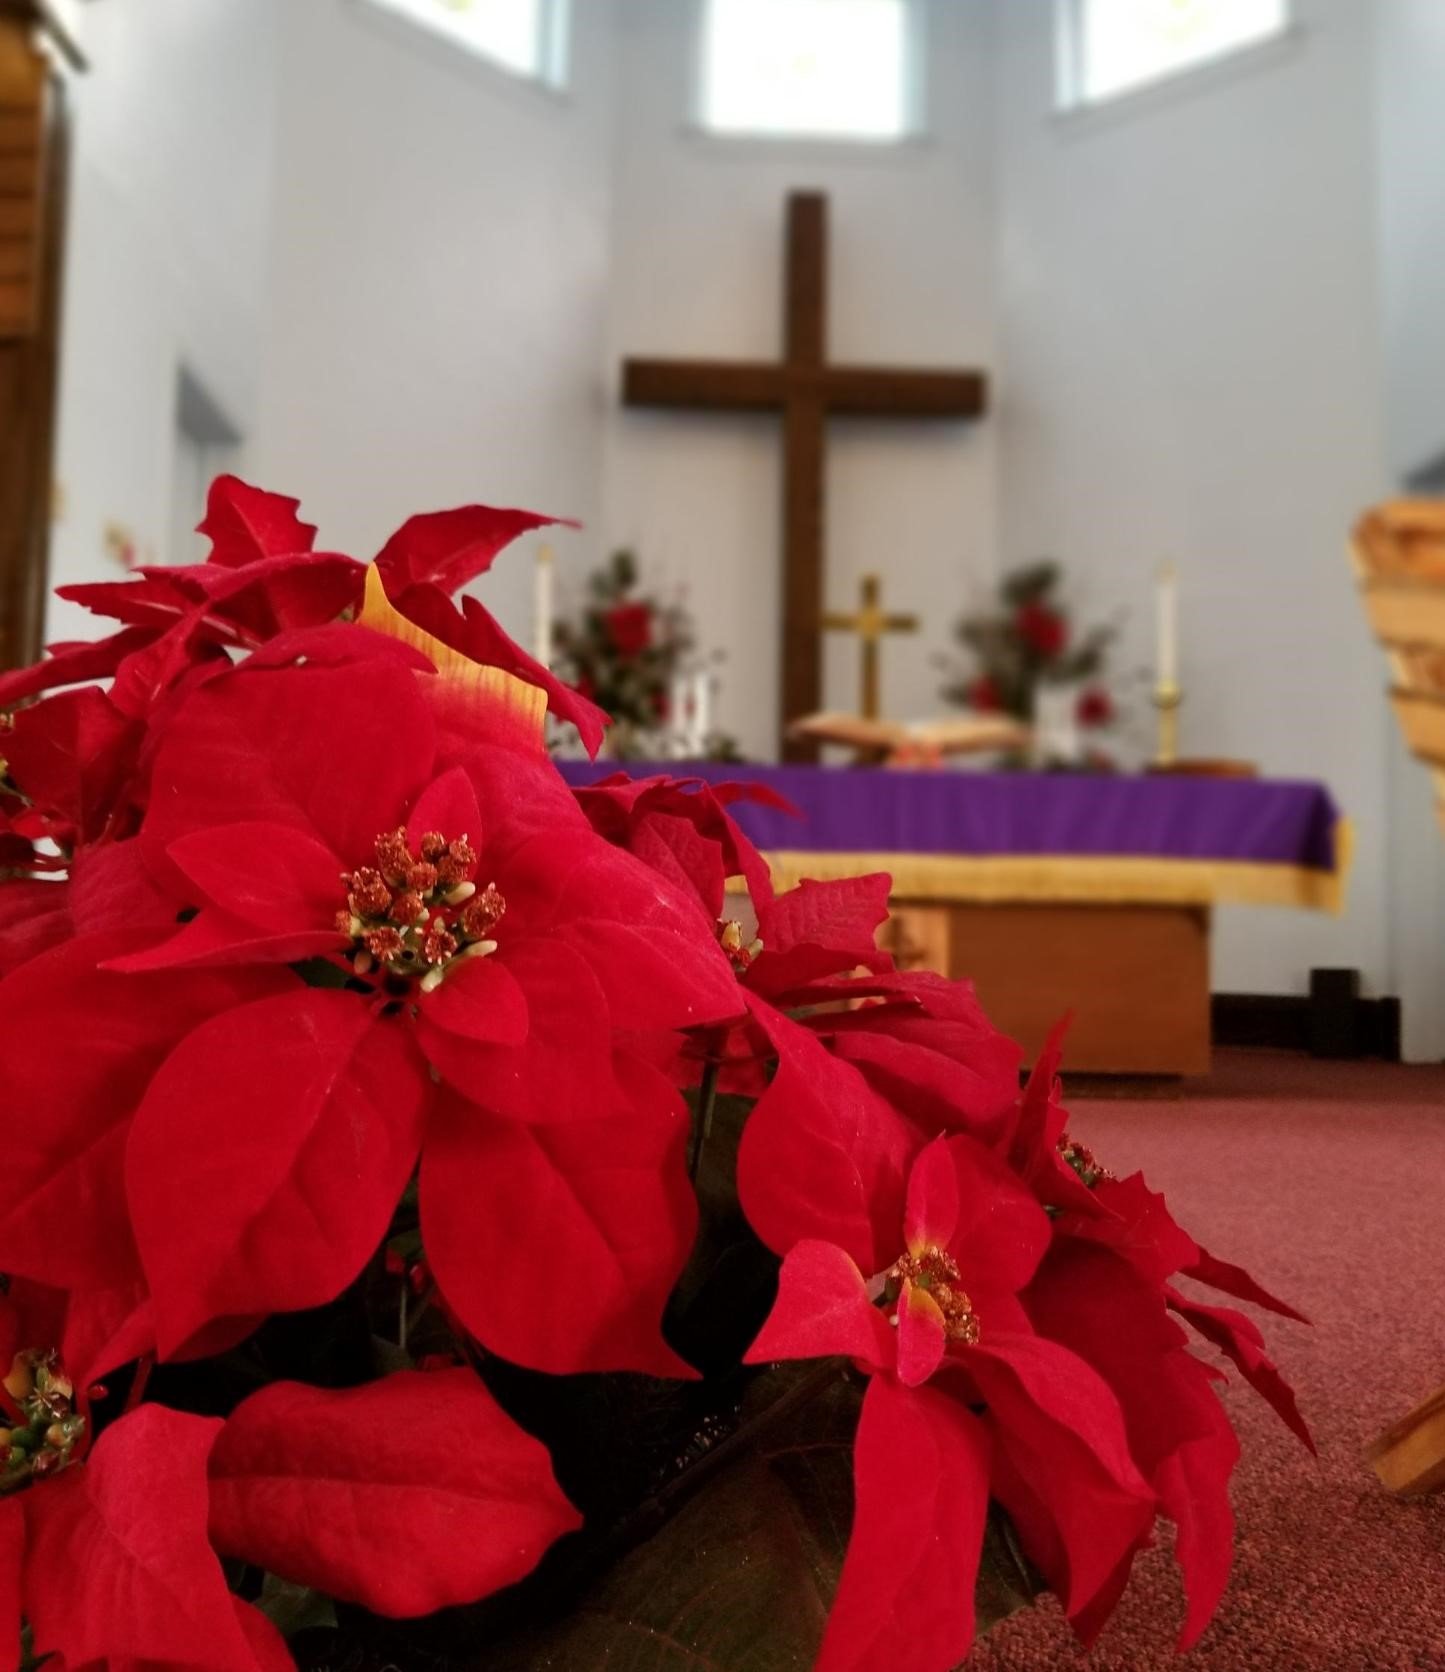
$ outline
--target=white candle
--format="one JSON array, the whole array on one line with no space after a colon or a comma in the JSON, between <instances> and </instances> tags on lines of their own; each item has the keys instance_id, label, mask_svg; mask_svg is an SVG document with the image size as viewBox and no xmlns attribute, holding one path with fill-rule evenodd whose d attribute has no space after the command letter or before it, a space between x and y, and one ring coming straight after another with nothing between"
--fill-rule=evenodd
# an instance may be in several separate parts
<instances>
[{"instance_id":1,"label":"white candle","mask_svg":"<svg viewBox=\"0 0 1445 1672\"><path fill-rule=\"evenodd\" d=\"M710 677L705 669L695 674L693 681L691 728L694 756L700 756L703 752L711 729L710 708Z\"/></svg>"},{"instance_id":2,"label":"white candle","mask_svg":"<svg viewBox=\"0 0 1445 1672\"><path fill-rule=\"evenodd\" d=\"M1159 571L1156 594L1157 618L1157 648L1156 679L1159 686L1175 686L1178 682L1178 591L1176 571L1172 565L1165 564Z\"/></svg>"},{"instance_id":3,"label":"white candle","mask_svg":"<svg viewBox=\"0 0 1445 1672\"><path fill-rule=\"evenodd\" d=\"M534 657L543 667L550 667L553 650L553 596L554 574L552 549L544 544L537 551L534 575Z\"/></svg>"},{"instance_id":4,"label":"white candle","mask_svg":"<svg viewBox=\"0 0 1445 1672\"><path fill-rule=\"evenodd\" d=\"M690 702L689 682L683 674L676 674L671 682L668 703L669 754L679 758L686 758L691 746L691 730L689 714Z\"/></svg>"}]
</instances>

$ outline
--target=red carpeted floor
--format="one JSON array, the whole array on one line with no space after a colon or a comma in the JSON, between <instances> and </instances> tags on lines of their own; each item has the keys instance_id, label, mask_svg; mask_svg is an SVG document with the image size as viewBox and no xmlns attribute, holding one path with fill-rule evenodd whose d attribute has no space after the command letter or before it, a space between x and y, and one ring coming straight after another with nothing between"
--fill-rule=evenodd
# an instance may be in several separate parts
<instances>
[{"instance_id":1,"label":"red carpeted floor","mask_svg":"<svg viewBox=\"0 0 1445 1672\"><path fill-rule=\"evenodd\" d=\"M1261 1314L1276 1358L1295 1386L1322 1453L1314 1462L1249 1390L1232 1382L1226 1396L1245 1449L1233 1486L1239 1536L1232 1584L1216 1620L1186 1662L1173 1660L1181 1593L1166 1548L1146 1553L1114 1622L1091 1653L1083 1657L1051 1604L1006 1622L977 1647L969 1672L1025 1672L1065 1666L1084 1672L1144 1672L1175 1665L1192 1672L1445 1672L1445 1496L1406 1504L1386 1497L1360 1455L1367 1439L1445 1379L1445 1069L1320 1063L1268 1052L1221 1053L1212 1078L1157 1097L1086 1101L1074 1094L1072 1130L1119 1174L1141 1167L1190 1231L1313 1317L1312 1329Z\"/></svg>"}]
</instances>

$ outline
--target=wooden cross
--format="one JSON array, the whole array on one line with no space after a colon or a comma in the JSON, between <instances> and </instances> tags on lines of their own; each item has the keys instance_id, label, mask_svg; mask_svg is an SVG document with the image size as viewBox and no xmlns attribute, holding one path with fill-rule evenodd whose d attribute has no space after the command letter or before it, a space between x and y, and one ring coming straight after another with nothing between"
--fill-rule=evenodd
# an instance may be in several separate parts
<instances>
[{"instance_id":1,"label":"wooden cross","mask_svg":"<svg viewBox=\"0 0 1445 1672\"><path fill-rule=\"evenodd\" d=\"M961 420L980 416L986 407L986 378L976 370L938 371L829 365L826 346L827 198L822 192L792 193L788 199L783 358L775 362L627 359L623 368L623 401L628 406L781 413L784 432L783 542L780 747L786 759L815 758L817 744L787 738L787 724L822 707L821 641L825 532L825 420L837 417Z\"/></svg>"},{"instance_id":2,"label":"wooden cross","mask_svg":"<svg viewBox=\"0 0 1445 1672\"><path fill-rule=\"evenodd\" d=\"M829 612L822 617L822 625L826 630L855 632L861 642L861 681L860 714L867 719L880 718L879 676L880 644L885 633L915 633L920 625L915 615L886 614L880 606L881 582L877 574L867 574L861 579L859 611L852 614Z\"/></svg>"}]
</instances>

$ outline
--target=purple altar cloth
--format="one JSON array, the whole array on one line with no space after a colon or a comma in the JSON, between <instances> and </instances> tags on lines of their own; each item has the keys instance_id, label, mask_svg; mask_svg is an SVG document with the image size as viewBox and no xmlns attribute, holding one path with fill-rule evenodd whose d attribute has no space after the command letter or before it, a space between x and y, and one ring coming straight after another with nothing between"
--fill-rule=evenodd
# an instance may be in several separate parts
<instances>
[{"instance_id":1,"label":"purple altar cloth","mask_svg":"<svg viewBox=\"0 0 1445 1672\"><path fill-rule=\"evenodd\" d=\"M979 856L1001 855L1123 857L1270 864L1333 872L1339 865L1339 810L1324 785L1302 781L1062 774L995 773L672 763L563 762L560 770L573 787L591 784L621 770L634 779L664 774L714 783L753 782L780 793L798 809L800 818L743 801L732 808L742 828L760 849Z\"/></svg>"}]
</instances>

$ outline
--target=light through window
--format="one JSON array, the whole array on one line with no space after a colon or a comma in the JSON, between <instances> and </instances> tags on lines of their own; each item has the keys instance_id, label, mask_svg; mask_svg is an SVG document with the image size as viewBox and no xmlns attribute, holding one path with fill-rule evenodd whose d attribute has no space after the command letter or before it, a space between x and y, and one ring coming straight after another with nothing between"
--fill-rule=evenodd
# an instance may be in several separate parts
<instances>
[{"instance_id":1,"label":"light through window","mask_svg":"<svg viewBox=\"0 0 1445 1672\"><path fill-rule=\"evenodd\" d=\"M518 74L550 81L560 80L561 0L370 0L385 9L403 15L438 34Z\"/></svg>"},{"instance_id":2,"label":"light through window","mask_svg":"<svg viewBox=\"0 0 1445 1672\"><path fill-rule=\"evenodd\" d=\"M703 122L717 132L771 135L834 136L880 140L901 138L909 129L912 79L911 9L916 0L707 0L704 46Z\"/></svg>"},{"instance_id":3,"label":"light through window","mask_svg":"<svg viewBox=\"0 0 1445 1672\"><path fill-rule=\"evenodd\" d=\"M1288 0L1065 0L1073 8L1069 20L1071 55L1068 95L1073 103L1103 100L1281 33L1288 25Z\"/></svg>"}]
</instances>

